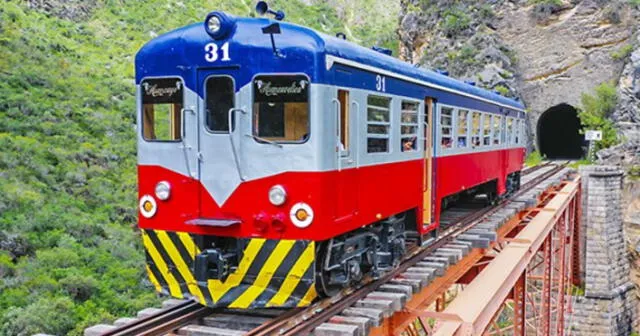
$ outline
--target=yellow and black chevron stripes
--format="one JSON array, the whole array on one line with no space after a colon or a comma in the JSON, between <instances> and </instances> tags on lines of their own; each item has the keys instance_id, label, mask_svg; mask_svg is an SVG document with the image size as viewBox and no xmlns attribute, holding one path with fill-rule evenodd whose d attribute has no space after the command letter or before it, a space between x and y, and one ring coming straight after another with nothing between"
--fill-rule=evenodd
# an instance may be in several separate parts
<instances>
[{"instance_id":1,"label":"yellow and black chevron stripes","mask_svg":"<svg viewBox=\"0 0 640 336\"><path fill-rule=\"evenodd\" d=\"M210 279L205 283L196 281L193 268L195 257L202 252L191 235L183 232L175 232L156 230L143 230L142 234L147 260L147 273L156 290L177 298L193 297L203 304L213 307L247 308L308 306L317 296L315 289L315 245L313 241L250 239L241 239L244 247L237 268L224 280Z\"/></svg>"}]
</instances>

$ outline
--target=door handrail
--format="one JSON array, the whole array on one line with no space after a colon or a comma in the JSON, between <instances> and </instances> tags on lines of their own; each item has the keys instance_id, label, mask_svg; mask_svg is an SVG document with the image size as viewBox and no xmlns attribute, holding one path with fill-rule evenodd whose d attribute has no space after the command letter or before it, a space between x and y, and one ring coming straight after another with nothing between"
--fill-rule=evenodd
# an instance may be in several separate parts
<instances>
[{"instance_id":1,"label":"door handrail","mask_svg":"<svg viewBox=\"0 0 640 336\"><path fill-rule=\"evenodd\" d=\"M229 137L234 160L239 177L242 182L246 180L242 173L241 165L238 154L235 144L233 135L234 131L233 127L235 116L235 112L237 111L243 114L248 114L245 110L241 108L230 108L228 112L228 117ZM241 128L239 123L235 123L238 129Z\"/></svg>"}]
</instances>

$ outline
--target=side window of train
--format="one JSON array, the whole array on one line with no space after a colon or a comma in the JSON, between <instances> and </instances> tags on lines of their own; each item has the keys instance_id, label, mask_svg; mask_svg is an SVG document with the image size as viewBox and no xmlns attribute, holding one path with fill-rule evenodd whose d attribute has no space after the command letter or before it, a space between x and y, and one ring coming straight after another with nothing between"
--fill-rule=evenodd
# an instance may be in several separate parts
<instances>
[{"instance_id":1,"label":"side window of train","mask_svg":"<svg viewBox=\"0 0 640 336\"><path fill-rule=\"evenodd\" d=\"M254 97L253 108L253 134L256 141L261 142L265 140L286 143L304 143L310 138L309 94L309 81L305 75L265 75L256 77L253 82Z\"/></svg>"},{"instance_id":2,"label":"side window of train","mask_svg":"<svg viewBox=\"0 0 640 336\"><path fill-rule=\"evenodd\" d=\"M481 142L481 113L479 112L473 112L472 115L472 132L471 136L472 136L471 142L473 148L480 146Z\"/></svg>"},{"instance_id":3,"label":"side window of train","mask_svg":"<svg viewBox=\"0 0 640 336\"><path fill-rule=\"evenodd\" d=\"M490 146L491 144L491 129L492 115L487 113L483 113L483 123L482 128L483 128L482 132L483 140L482 142L483 146Z\"/></svg>"},{"instance_id":4,"label":"side window of train","mask_svg":"<svg viewBox=\"0 0 640 336\"><path fill-rule=\"evenodd\" d=\"M214 132L228 132L229 130L228 120L229 114L229 110L234 107L235 92L233 79L231 77L223 76L216 76L214 77L209 77L206 81L205 99L206 103L205 108L205 118L208 129Z\"/></svg>"},{"instance_id":5,"label":"side window of train","mask_svg":"<svg viewBox=\"0 0 640 336\"><path fill-rule=\"evenodd\" d=\"M345 151L349 149L349 110L350 106L349 95L349 91L343 90L338 90L338 99L340 103L340 117L339 124L340 145L341 146L340 150Z\"/></svg>"},{"instance_id":6,"label":"side window of train","mask_svg":"<svg viewBox=\"0 0 640 336\"><path fill-rule=\"evenodd\" d=\"M441 134L441 147L444 149L453 148L452 134L453 108L443 107L441 110L440 120Z\"/></svg>"},{"instance_id":7,"label":"side window of train","mask_svg":"<svg viewBox=\"0 0 640 336\"><path fill-rule=\"evenodd\" d=\"M505 143L509 145L509 144L513 144L513 118L509 117L507 117L506 120L506 138Z\"/></svg>"},{"instance_id":8,"label":"side window of train","mask_svg":"<svg viewBox=\"0 0 640 336\"><path fill-rule=\"evenodd\" d=\"M404 152L413 151L417 150L418 132L418 118L420 105L418 102L402 101L401 106L400 122L401 128L401 151Z\"/></svg>"},{"instance_id":9,"label":"side window of train","mask_svg":"<svg viewBox=\"0 0 640 336\"><path fill-rule=\"evenodd\" d=\"M468 123L469 111L465 110L458 110L457 130L457 148L466 148L468 140L467 141L468 131Z\"/></svg>"},{"instance_id":10,"label":"side window of train","mask_svg":"<svg viewBox=\"0 0 640 336\"><path fill-rule=\"evenodd\" d=\"M390 124L390 114L391 98L370 95L367 99L367 153L384 153L389 152Z\"/></svg>"},{"instance_id":11,"label":"side window of train","mask_svg":"<svg viewBox=\"0 0 640 336\"><path fill-rule=\"evenodd\" d=\"M520 119L515 119L514 126L514 138L515 136L514 144L520 144Z\"/></svg>"},{"instance_id":12,"label":"side window of train","mask_svg":"<svg viewBox=\"0 0 640 336\"><path fill-rule=\"evenodd\" d=\"M502 137L502 116L495 116L494 114L493 119L493 144L496 145L500 145L502 142L501 135Z\"/></svg>"},{"instance_id":13,"label":"side window of train","mask_svg":"<svg viewBox=\"0 0 640 336\"><path fill-rule=\"evenodd\" d=\"M155 78L143 80L140 85L142 102L142 130L143 138L148 141L177 141L181 139L181 111L184 104L184 85L181 79L175 78Z\"/></svg>"}]
</instances>

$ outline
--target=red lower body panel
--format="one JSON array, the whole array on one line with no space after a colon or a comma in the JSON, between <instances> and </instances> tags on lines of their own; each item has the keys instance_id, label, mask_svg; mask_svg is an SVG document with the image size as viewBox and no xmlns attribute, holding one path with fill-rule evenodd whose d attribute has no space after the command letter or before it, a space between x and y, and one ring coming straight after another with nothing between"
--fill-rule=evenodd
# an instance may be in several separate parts
<instances>
[{"instance_id":1,"label":"red lower body panel","mask_svg":"<svg viewBox=\"0 0 640 336\"><path fill-rule=\"evenodd\" d=\"M304 239L320 241L351 231L386 217L412 209L416 209L418 223L422 223L424 164L423 159L403 162L377 165L339 171L321 172L289 172L241 183L229 198L221 205L214 200L198 181L158 166L139 166L139 196L149 195L153 197L155 185L161 181L168 181L172 187L171 197L167 201L156 200L157 210L152 218L139 217L139 226L144 229L151 229L184 232L207 235L251 238L260 237L271 239ZM505 175L521 170L525 149L508 150L440 157L434 159L435 176L433 182L435 193L430 196L434 203L437 223L441 198L497 178L499 194L505 191ZM290 207L299 202L306 202L314 211L314 221L306 228L297 228L289 218ZM226 227L216 227L185 224L189 221L197 218L236 219L241 223ZM281 206L273 206L268 199L268 190L275 184L283 185L287 192L287 201ZM283 225L275 226L272 220L283 219ZM256 225L256 217L262 218ZM422 225L418 225L423 234Z\"/></svg>"}]
</instances>

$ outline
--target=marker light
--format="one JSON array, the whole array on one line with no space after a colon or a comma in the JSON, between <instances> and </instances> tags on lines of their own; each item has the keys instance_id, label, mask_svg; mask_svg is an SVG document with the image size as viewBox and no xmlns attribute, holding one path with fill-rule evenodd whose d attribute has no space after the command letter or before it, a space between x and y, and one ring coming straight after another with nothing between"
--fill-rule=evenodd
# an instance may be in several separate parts
<instances>
[{"instance_id":1,"label":"marker light","mask_svg":"<svg viewBox=\"0 0 640 336\"><path fill-rule=\"evenodd\" d=\"M306 203L301 202L294 205L291 209L289 214L292 222L296 227L301 228L305 228L309 226L312 222L314 218L314 214L312 208Z\"/></svg>"},{"instance_id":2,"label":"marker light","mask_svg":"<svg viewBox=\"0 0 640 336\"><path fill-rule=\"evenodd\" d=\"M274 206L279 206L285 203L287 196L286 192L283 186L279 185L274 185L276 186L271 187L268 194L269 200Z\"/></svg>"},{"instance_id":3,"label":"marker light","mask_svg":"<svg viewBox=\"0 0 640 336\"><path fill-rule=\"evenodd\" d=\"M220 11L215 11L208 14L204 22L206 32L213 38L217 40L222 39L229 35L236 27L236 21L234 17Z\"/></svg>"},{"instance_id":4,"label":"marker light","mask_svg":"<svg viewBox=\"0 0 640 336\"><path fill-rule=\"evenodd\" d=\"M170 192L171 188L169 183L165 181L161 181L156 185L155 190L155 194L157 198L164 201L170 198Z\"/></svg>"},{"instance_id":5,"label":"marker light","mask_svg":"<svg viewBox=\"0 0 640 336\"><path fill-rule=\"evenodd\" d=\"M157 210L157 207L155 199L152 196L148 195L144 195L140 200L139 204L139 208L142 215L146 218L150 218L154 216Z\"/></svg>"}]
</instances>

